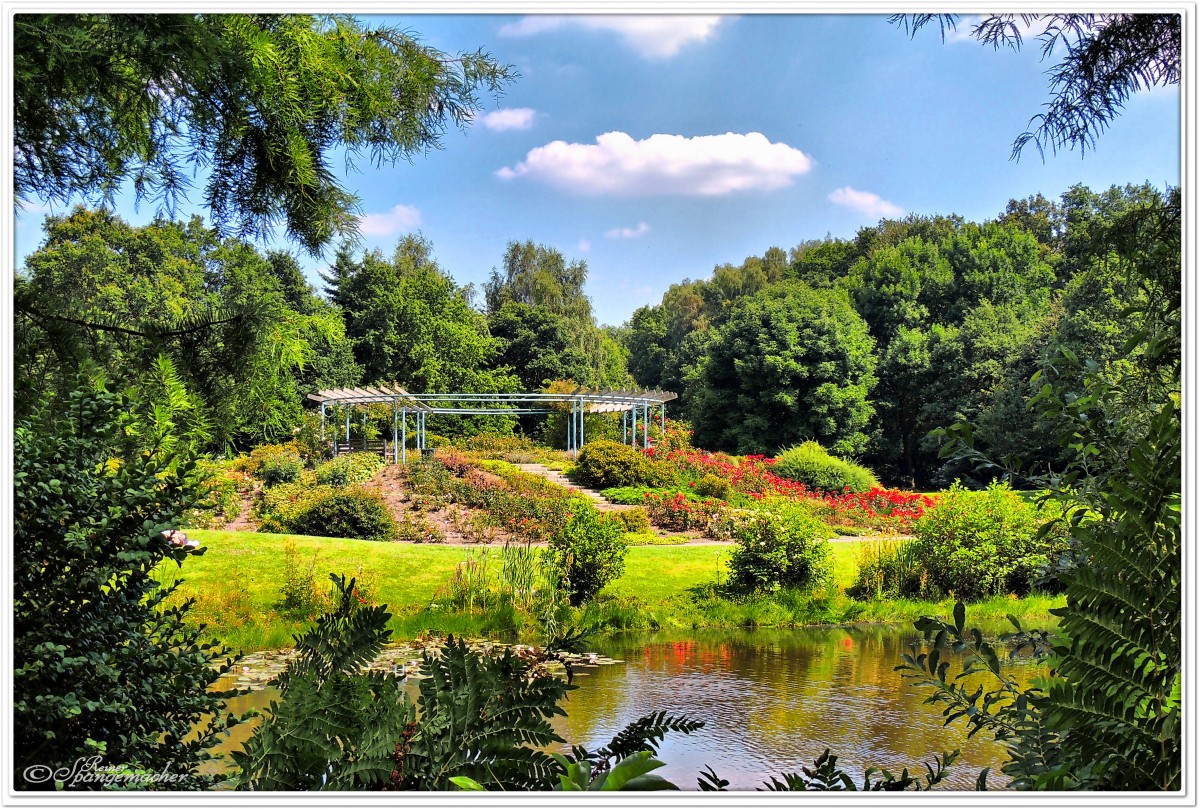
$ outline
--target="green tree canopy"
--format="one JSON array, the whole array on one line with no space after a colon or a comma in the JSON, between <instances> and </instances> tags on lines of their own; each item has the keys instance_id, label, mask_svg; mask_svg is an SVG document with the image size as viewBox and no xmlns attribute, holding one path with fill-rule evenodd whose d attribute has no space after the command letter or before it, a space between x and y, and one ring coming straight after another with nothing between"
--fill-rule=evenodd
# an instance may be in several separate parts
<instances>
[{"instance_id":1,"label":"green tree canopy","mask_svg":"<svg viewBox=\"0 0 1200 810\"><path fill-rule=\"evenodd\" d=\"M44 244L28 257L15 286L15 345L18 412L71 385L75 369L86 360L100 364L115 385L143 386L157 373L157 356L168 356L187 390L199 398L216 447L256 443L286 435L297 422L302 397L299 387L319 382L356 382L357 370L346 355L348 347L339 313L312 292L292 261L281 255L265 258L249 244L236 239L222 239L195 216L187 224L161 220L135 228L107 210L91 211L78 207L69 215L47 218Z\"/></svg>"},{"instance_id":2,"label":"green tree canopy","mask_svg":"<svg viewBox=\"0 0 1200 810\"><path fill-rule=\"evenodd\" d=\"M786 446L813 438L840 454L860 454L868 445L867 429L873 413L868 396L875 383L873 342L863 321L843 291L820 290L795 282L771 287L736 304L725 324L716 329L693 387L689 409L698 445L742 453L771 453Z\"/></svg>"},{"instance_id":3,"label":"green tree canopy","mask_svg":"<svg viewBox=\"0 0 1200 810\"><path fill-rule=\"evenodd\" d=\"M488 318L491 336L499 342L500 348L495 361L497 367L511 367L524 391L540 391L549 381L570 379L578 381L588 376L587 358L576 344L563 318L544 307L508 301Z\"/></svg>"},{"instance_id":4,"label":"green tree canopy","mask_svg":"<svg viewBox=\"0 0 1200 810\"><path fill-rule=\"evenodd\" d=\"M491 371L501 345L490 335L486 318L468 304L467 291L442 270L432 256L432 244L421 235L408 235L400 240L390 262L378 251L371 251L356 261L344 250L327 280L334 300L343 308L347 335L352 339L356 361L362 366L364 379L370 383L393 382L415 392L484 392L514 390L518 380L506 372Z\"/></svg>"},{"instance_id":5,"label":"green tree canopy","mask_svg":"<svg viewBox=\"0 0 1200 810\"><path fill-rule=\"evenodd\" d=\"M336 151L378 164L393 163L438 147L448 125L465 127L481 106L480 93L495 96L517 75L482 52L450 55L423 44L399 28L365 25L351 17L336 15L198 14L22 14L15 16L13 35L15 186L18 197L67 200L78 195L93 202L109 198L128 182L139 199L160 200L169 212L188 189L192 169L205 169L204 200L217 227L246 237L268 234L281 222L290 237L315 254L338 234L354 232L356 196L341 185L330 165Z\"/></svg>"}]
</instances>

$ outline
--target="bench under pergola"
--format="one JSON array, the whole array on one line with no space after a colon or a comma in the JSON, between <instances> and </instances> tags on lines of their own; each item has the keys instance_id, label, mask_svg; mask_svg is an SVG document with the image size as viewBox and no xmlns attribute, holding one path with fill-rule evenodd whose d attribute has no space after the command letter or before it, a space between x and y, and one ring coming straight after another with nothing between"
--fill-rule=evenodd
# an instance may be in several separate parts
<instances>
[{"instance_id":1,"label":"bench under pergola","mask_svg":"<svg viewBox=\"0 0 1200 810\"><path fill-rule=\"evenodd\" d=\"M335 454L355 449L350 446L351 412L361 406L364 426L367 418L366 406L378 404L391 406L393 413L392 459L394 463L406 462L409 418L413 417L417 448L424 451L426 447L426 419L429 414L468 415L513 415L567 412L567 449L575 454L584 442L584 415L588 413L621 413L623 442L636 446L640 427L642 447L649 447L649 425L653 418L651 409L656 408L665 430L666 402L676 399L677 393L657 390L578 389L563 393L411 393L397 386L365 386L323 390L307 396L320 404L322 441L326 441L326 426L331 412L344 411L345 442L338 442L335 436L332 442ZM389 456L386 440L371 447L364 436L362 449L376 449Z\"/></svg>"}]
</instances>

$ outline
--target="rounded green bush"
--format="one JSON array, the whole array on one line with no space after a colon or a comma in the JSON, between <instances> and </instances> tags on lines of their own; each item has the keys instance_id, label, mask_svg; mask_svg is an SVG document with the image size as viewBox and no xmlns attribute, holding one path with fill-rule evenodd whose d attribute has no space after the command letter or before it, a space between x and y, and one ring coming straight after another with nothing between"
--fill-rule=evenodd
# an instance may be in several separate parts
<instances>
[{"instance_id":1,"label":"rounded green bush","mask_svg":"<svg viewBox=\"0 0 1200 810\"><path fill-rule=\"evenodd\" d=\"M857 493L867 492L880 485L873 473L864 467L831 455L814 440L782 451L771 469L777 475L803 484L809 488L826 492L841 492L847 490Z\"/></svg>"},{"instance_id":2,"label":"rounded green bush","mask_svg":"<svg viewBox=\"0 0 1200 810\"><path fill-rule=\"evenodd\" d=\"M659 466L637 449L614 441L600 440L585 444L580 451L574 467L574 474L584 485L601 489L626 486L655 486L665 478Z\"/></svg>"},{"instance_id":3,"label":"rounded green bush","mask_svg":"<svg viewBox=\"0 0 1200 810\"><path fill-rule=\"evenodd\" d=\"M398 534L398 526L383 500L375 493L354 489L333 492L313 501L294 518L288 530L298 533L321 536L383 541L394 540Z\"/></svg>"},{"instance_id":4,"label":"rounded green bush","mask_svg":"<svg viewBox=\"0 0 1200 810\"><path fill-rule=\"evenodd\" d=\"M1065 528L1060 525L1040 539L1038 529L1054 515L1026 501L1007 484L993 483L985 491L968 491L957 482L914 524L916 549L934 587L963 599L975 599L998 594L1028 594L1052 559L1067 548Z\"/></svg>"},{"instance_id":5,"label":"rounded green bush","mask_svg":"<svg viewBox=\"0 0 1200 810\"><path fill-rule=\"evenodd\" d=\"M386 463L378 453L353 452L336 457L318 466L315 471L316 479L319 484L341 487L345 487L370 480Z\"/></svg>"},{"instance_id":6,"label":"rounded green bush","mask_svg":"<svg viewBox=\"0 0 1200 810\"><path fill-rule=\"evenodd\" d=\"M739 544L729 559L731 590L742 593L775 590L782 587L804 589L819 587L829 581L832 574L832 552L827 540L831 533L827 526L802 504L779 500L739 515L733 520L732 537Z\"/></svg>"},{"instance_id":7,"label":"rounded green bush","mask_svg":"<svg viewBox=\"0 0 1200 810\"><path fill-rule=\"evenodd\" d=\"M549 563L558 572L571 604L577 607L588 601L609 582L621 576L628 545L625 539L625 528L621 521L601 513L586 498L574 497L570 499L571 510L564 526L549 539Z\"/></svg>"},{"instance_id":8,"label":"rounded green bush","mask_svg":"<svg viewBox=\"0 0 1200 810\"><path fill-rule=\"evenodd\" d=\"M692 488L696 493L702 497L728 500L733 492L732 484L729 480L713 473L709 473L703 476Z\"/></svg>"},{"instance_id":9,"label":"rounded green bush","mask_svg":"<svg viewBox=\"0 0 1200 810\"><path fill-rule=\"evenodd\" d=\"M300 476L302 465L298 458L281 455L267 458L259 469L258 476L262 479L264 486L271 487L281 484L292 483L296 482Z\"/></svg>"}]
</instances>

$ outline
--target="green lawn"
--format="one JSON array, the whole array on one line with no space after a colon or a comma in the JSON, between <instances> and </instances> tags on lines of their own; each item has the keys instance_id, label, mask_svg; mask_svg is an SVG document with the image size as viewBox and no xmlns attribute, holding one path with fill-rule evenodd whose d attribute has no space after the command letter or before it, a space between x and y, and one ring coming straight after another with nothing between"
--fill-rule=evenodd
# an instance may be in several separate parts
<instances>
[{"instance_id":1,"label":"green lawn","mask_svg":"<svg viewBox=\"0 0 1200 810\"><path fill-rule=\"evenodd\" d=\"M244 532L188 530L207 552L188 561L183 570L165 566L159 572L164 581L183 579L178 596L195 599L193 614L227 644L246 650L287 646L307 622L306 616L282 613L279 608L287 563L284 544L294 542L297 553L294 559L302 573L311 566L314 577L323 588L331 572L366 578L376 601L387 604L393 614L391 628L398 637L411 637L425 630L470 635L532 629L529 620L509 614L500 619L486 612L457 612L431 607L462 561L485 556L492 576L499 572L502 557L498 548L397 543ZM839 592L855 580L857 542L833 543L834 587L804 605L765 609L761 601L738 604L693 598L694 590L726 580L731 546L689 545L630 547L623 576L605 589L594 616L607 627L699 626L761 623L780 624L832 621L910 621L925 613L949 614L951 603L908 601L858 603ZM970 609L976 620L1001 619L1008 612L1040 619L1062 599L1032 596L1022 600L994 599Z\"/></svg>"}]
</instances>

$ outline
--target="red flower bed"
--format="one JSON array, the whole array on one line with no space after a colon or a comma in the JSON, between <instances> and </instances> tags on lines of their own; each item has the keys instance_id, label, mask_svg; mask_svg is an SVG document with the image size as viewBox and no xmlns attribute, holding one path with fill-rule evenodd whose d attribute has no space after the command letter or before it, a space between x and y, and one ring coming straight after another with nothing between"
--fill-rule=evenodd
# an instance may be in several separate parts
<instances>
[{"instance_id":1,"label":"red flower bed","mask_svg":"<svg viewBox=\"0 0 1200 810\"><path fill-rule=\"evenodd\" d=\"M827 493L810 489L803 484L778 476L771 469L776 459L760 455L748 455L738 460L726 454L692 449L678 449L663 453L651 448L645 454L670 465L679 486L691 486L706 475L716 475L728 481L733 489L752 498L782 497L807 501L830 525L907 532L914 521L937 501L932 497L900 490L875 488L865 493ZM685 523L689 529L702 521L691 513L696 510L696 505L680 495L673 499L657 499L653 505L664 523L651 517L656 524L669 528ZM672 500L669 505L658 501Z\"/></svg>"}]
</instances>

